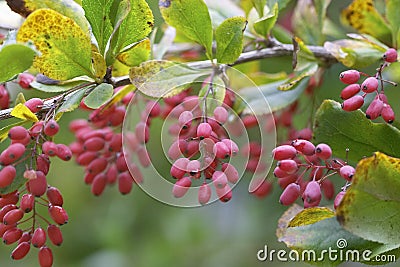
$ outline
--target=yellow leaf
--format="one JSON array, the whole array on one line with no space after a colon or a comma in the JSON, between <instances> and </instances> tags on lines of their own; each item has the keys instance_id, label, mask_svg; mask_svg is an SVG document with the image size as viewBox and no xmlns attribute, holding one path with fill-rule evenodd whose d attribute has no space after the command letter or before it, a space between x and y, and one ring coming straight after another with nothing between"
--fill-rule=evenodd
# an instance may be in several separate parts
<instances>
[{"instance_id":1,"label":"yellow leaf","mask_svg":"<svg viewBox=\"0 0 400 267\"><path fill-rule=\"evenodd\" d=\"M129 93L136 90L135 86L133 85L125 85L127 86L123 86L118 92L113 95L113 97L109 100L104 108L105 109L106 109L111 106L120 101Z\"/></svg>"},{"instance_id":2,"label":"yellow leaf","mask_svg":"<svg viewBox=\"0 0 400 267\"><path fill-rule=\"evenodd\" d=\"M39 121L37 117L29 108L24 105L20 103L21 104L16 105L11 112L10 115L20 119L27 120L35 122Z\"/></svg>"}]
</instances>

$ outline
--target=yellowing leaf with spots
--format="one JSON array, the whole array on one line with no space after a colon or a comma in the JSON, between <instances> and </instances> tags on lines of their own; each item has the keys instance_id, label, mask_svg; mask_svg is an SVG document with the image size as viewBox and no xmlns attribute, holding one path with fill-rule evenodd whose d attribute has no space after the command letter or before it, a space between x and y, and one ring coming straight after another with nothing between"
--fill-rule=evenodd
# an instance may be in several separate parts
<instances>
[{"instance_id":1,"label":"yellowing leaf with spots","mask_svg":"<svg viewBox=\"0 0 400 267\"><path fill-rule=\"evenodd\" d=\"M391 31L388 25L385 20L382 16L377 10L374 5L373 0L354 0L347 8L342 11L342 21L357 30L361 33L365 33L377 38L385 43L389 44L391 40Z\"/></svg>"},{"instance_id":2,"label":"yellowing leaf with spots","mask_svg":"<svg viewBox=\"0 0 400 267\"><path fill-rule=\"evenodd\" d=\"M95 51L92 51L92 62L93 68L96 78L100 79L99 80L100 83L102 79L105 76L107 69L106 63L104 57L99 53Z\"/></svg>"},{"instance_id":3,"label":"yellowing leaf with spots","mask_svg":"<svg viewBox=\"0 0 400 267\"><path fill-rule=\"evenodd\" d=\"M139 42L127 50L119 54L118 53L117 59L124 64L131 67L137 66L141 63L149 59L150 55L151 45L150 46L150 41L147 37L145 39Z\"/></svg>"},{"instance_id":4,"label":"yellowing leaf with spots","mask_svg":"<svg viewBox=\"0 0 400 267\"><path fill-rule=\"evenodd\" d=\"M35 122L39 121L36 115L27 107L23 104L20 103L14 107L10 114L11 116L25 120L27 120Z\"/></svg>"},{"instance_id":5,"label":"yellowing leaf with spots","mask_svg":"<svg viewBox=\"0 0 400 267\"><path fill-rule=\"evenodd\" d=\"M22 42L32 41L42 55L35 57L33 66L45 75L56 80L67 80L79 76L84 76L95 77L92 71L91 58L91 44L90 40L78 25L71 19L62 15L55 11L48 9L40 9L32 13L21 26L17 35L17 41Z\"/></svg>"}]
</instances>

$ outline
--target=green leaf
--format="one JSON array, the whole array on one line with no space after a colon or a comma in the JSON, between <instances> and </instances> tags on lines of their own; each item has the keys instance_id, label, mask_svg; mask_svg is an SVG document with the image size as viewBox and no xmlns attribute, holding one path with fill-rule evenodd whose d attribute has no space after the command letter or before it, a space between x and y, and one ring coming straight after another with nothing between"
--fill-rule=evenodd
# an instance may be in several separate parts
<instances>
[{"instance_id":1,"label":"green leaf","mask_svg":"<svg viewBox=\"0 0 400 267\"><path fill-rule=\"evenodd\" d=\"M250 87L244 88L239 90L238 93L242 98L245 105L243 112L245 114L262 114L265 112L273 112L283 108L291 104L301 96L308 84L308 78L307 78L300 81L294 85L292 90L286 91L282 91L278 89L281 85L286 83L287 80L274 82L258 86L259 87ZM265 103L266 101L269 105L270 110L265 108Z\"/></svg>"},{"instance_id":2,"label":"green leaf","mask_svg":"<svg viewBox=\"0 0 400 267\"><path fill-rule=\"evenodd\" d=\"M161 13L166 23L180 30L188 38L203 45L206 49L207 58L212 59L212 37L213 33L210 16L206 4L201 0L160 0L159 5Z\"/></svg>"},{"instance_id":3,"label":"green leaf","mask_svg":"<svg viewBox=\"0 0 400 267\"><path fill-rule=\"evenodd\" d=\"M216 30L216 44L217 42L216 56L218 63L234 63L241 53L243 48L243 32L245 29L247 22L244 17L233 17L225 20Z\"/></svg>"},{"instance_id":4,"label":"green leaf","mask_svg":"<svg viewBox=\"0 0 400 267\"><path fill-rule=\"evenodd\" d=\"M352 181L351 187L347 191L341 203L337 209L337 216L339 221L345 229L365 239L386 244L400 244L400 235L396 234L400 232L400 211L400 159L389 157L382 153L376 152L373 156L362 160L358 163L355 174Z\"/></svg>"},{"instance_id":5,"label":"green leaf","mask_svg":"<svg viewBox=\"0 0 400 267\"><path fill-rule=\"evenodd\" d=\"M34 57L36 53L33 49L26 45L20 44L11 44L3 47L0 51L0 70L1 68L0 77L0 84L13 78L20 73L30 68L33 63Z\"/></svg>"},{"instance_id":6,"label":"green leaf","mask_svg":"<svg viewBox=\"0 0 400 267\"><path fill-rule=\"evenodd\" d=\"M151 10L145 0L130 0L130 10L128 14L124 13L125 10L120 8L116 18L117 20L115 23L120 25L111 40L111 46L110 50L112 51L113 55L117 55L129 46L144 39L151 31L154 25L154 18ZM119 7L124 7L124 5ZM115 28L119 25L116 25Z\"/></svg>"},{"instance_id":7,"label":"green leaf","mask_svg":"<svg viewBox=\"0 0 400 267\"><path fill-rule=\"evenodd\" d=\"M326 18L326 14L329 4L330 6L331 0L315 0L314 3L316 11L318 24L318 30L322 35L324 32Z\"/></svg>"},{"instance_id":8,"label":"green leaf","mask_svg":"<svg viewBox=\"0 0 400 267\"><path fill-rule=\"evenodd\" d=\"M10 124L1 128L0 131L0 142L2 142L8 138L8 134L11 128L13 128L15 126L20 126L28 122L25 120L21 120L15 123L11 124Z\"/></svg>"},{"instance_id":9,"label":"green leaf","mask_svg":"<svg viewBox=\"0 0 400 267\"><path fill-rule=\"evenodd\" d=\"M331 266L336 266L345 260L356 261L372 262L374 256L396 248L396 246L389 246L376 242L366 240L345 230L326 208L310 208L303 210L295 216L293 220L289 217L287 213L295 213L291 209L300 210L296 204L286 212L279 221L279 228L277 232L279 241L283 242L291 249L297 251L300 257L304 254L304 260L314 265ZM328 256L328 249L333 252Z\"/></svg>"},{"instance_id":10,"label":"green leaf","mask_svg":"<svg viewBox=\"0 0 400 267\"><path fill-rule=\"evenodd\" d=\"M13 11L20 14L25 17L26 17L36 10L41 9L51 9L65 16L70 18L75 21L88 37L90 36L89 23L85 16L85 12L81 6L72 0L59 0L55 1L43 0L7 0L7 3Z\"/></svg>"},{"instance_id":11,"label":"green leaf","mask_svg":"<svg viewBox=\"0 0 400 267\"><path fill-rule=\"evenodd\" d=\"M318 64L313 62L310 62L307 66L303 66L302 70L300 71L295 72L295 77L291 78L284 83L283 84L279 85L278 89L282 91L284 91L293 90L297 85L302 80L315 74L318 69Z\"/></svg>"},{"instance_id":12,"label":"green leaf","mask_svg":"<svg viewBox=\"0 0 400 267\"><path fill-rule=\"evenodd\" d=\"M96 87L85 97L84 102L89 108L96 109L103 105L104 104L112 97L113 93L113 87L111 84L103 83Z\"/></svg>"},{"instance_id":13,"label":"green leaf","mask_svg":"<svg viewBox=\"0 0 400 267\"><path fill-rule=\"evenodd\" d=\"M400 132L397 128L385 123L374 123L370 120L366 118L364 113L360 110L349 112L343 111L340 104L331 100L325 100L316 112L314 126L314 137L316 143L326 143L330 145L335 155L342 158L346 158L346 148L350 149L348 156L349 161L357 162L362 158L366 156L370 156L377 151L396 157L400 157Z\"/></svg>"},{"instance_id":14,"label":"green leaf","mask_svg":"<svg viewBox=\"0 0 400 267\"><path fill-rule=\"evenodd\" d=\"M15 105L17 105L21 103L22 104L24 104L26 101L24 94L22 92L18 93L18 94L15 100Z\"/></svg>"},{"instance_id":15,"label":"green leaf","mask_svg":"<svg viewBox=\"0 0 400 267\"><path fill-rule=\"evenodd\" d=\"M322 33L322 26L318 24L318 17L316 9L314 5L308 0L299 0L294 11L293 17L293 21L297 21L294 25L294 30L297 36L300 36L303 41L308 44L317 45L321 45L324 41L324 36Z\"/></svg>"},{"instance_id":16,"label":"green leaf","mask_svg":"<svg viewBox=\"0 0 400 267\"><path fill-rule=\"evenodd\" d=\"M32 41L41 54L35 58L33 66L48 77L57 80L67 80L79 76L85 76L93 77L91 61L91 44L89 38L73 20L60 14L55 11L48 9L40 9L35 11L27 18L18 31L17 41L24 42Z\"/></svg>"},{"instance_id":17,"label":"green leaf","mask_svg":"<svg viewBox=\"0 0 400 267\"><path fill-rule=\"evenodd\" d=\"M127 50L117 55L117 59L124 64L130 67L138 66L141 63L149 59L151 50L150 40L146 37L145 39L137 43Z\"/></svg>"},{"instance_id":18,"label":"green leaf","mask_svg":"<svg viewBox=\"0 0 400 267\"><path fill-rule=\"evenodd\" d=\"M82 6L85 11L85 15L89 22L92 28L92 31L97 41L99 49L100 54L104 54L107 43L110 37L113 29L109 15L111 6L115 0L82 0Z\"/></svg>"},{"instance_id":19,"label":"green leaf","mask_svg":"<svg viewBox=\"0 0 400 267\"><path fill-rule=\"evenodd\" d=\"M70 112L78 108L86 92L86 88L82 89L75 91L68 95L63 103L57 111L57 114L66 112Z\"/></svg>"},{"instance_id":20,"label":"green leaf","mask_svg":"<svg viewBox=\"0 0 400 267\"><path fill-rule=\"evenodd\" d=\"M158 61L154 60L144 62L138 67L133 67L130 71L129 76L132 83L134 85L143 93L148 96L157 98L162 97L169 97L178 94L189 87L189 85L199 77L202 76L211 74L212 69L197 69L191 68L184 64L176 63L169 61Z\"/></svg>"},{"instance_id":21,"label":"green leaf","mask_svg":"<svg viewBox=\"0 0 400 267\"><path fill-rule=\"evenodd\" d=\"M260 35L261 37L266 38L269 36L271 30L275 24L277 20L278 16L278 4L275 4L272 9L270 13L269 13L265 16L259 19L254 22L253 27L256 33Z\"/></svg>"},{"instance_id":22,"label":"green leaf","mask_svg":"<svg viewBox=\"0 0 400 267\"><path fill-rule=\"evenodd\" d=\"M260 18L264 16L264 8L267 2L267 0L251 0L251 1L253 5L257 11L259 15Z\"/></svg>"},{"instance_id":23,"label":"green leaf","mask_svg":"<svg viewBox=\"0 0 400 267\"><path fill-rule=\"evenodd\" d=\"M335 58L343 64L348 67L357 68L365 67L375 63L382 58L383 53L386 49L384 48L366 41L351 40L345 39L329 42L325 42L324 47L327 51L331 53Z\"/></svg>"},{"instance_id":24,"label":"green leaf","mask_svg":"<svg viewBox=\"0 0 400 267\"><path fill-rule=\"evenodd\" d=\"M49 85L40 83L36 81L34 81L29 85L33 88L37 90L49 93L65 92L77 86L84 85L82 84L86 83L88 82L80 81L74 81L67 83L56 85Z\"/></svg>"},{"instance_id":25,"label":"green leaf","mask_svg":"<svg viewBox=\"0 0 400 267\"><path fill-rule=\"evenodd\" d=\"M386 15L387 21L388 21L391 28L392 36L392 43L393 47L397 47L400 43L400 17L398 11L398 9L400 5L400 0L386 0Z\"/></svg>"},{"instance_id":26,"label":"green leaf","mask_svg":"<svg viewBox=\"0 0 400 267\"><path fill-rule=\"evenodd\" d=\"M343 10L341 15L342 21L349 25L361 33L365 33L375 37L387 44L391 44L391 31L385 20L377 10L374 5L374 0L354 0L347 8Z\"/></svg>"},{"instance_id":27,"label":"green leaf","mask_svg":"<svg viewBox=\"0 0 400 267\"><path fill-rule=\"evenodd\" d=\"M279 9L280 10L284 9L291 0L267 0L267 5L268 7L272 7L277 3L278 3Z\"/></svg>"},{"instance_id":28,"label":"green leaf","mask_svg":"<svg viewBox=\"0 0 400 267\"><path fill-rule=\"evenodd\" d=\"M214 76L213 79L212 83L208 82L205 81L205 85L201 88L198 95L201 100L200 103L200 108L204 111L207 107L206 111L209 116L212 116L215 108L222 105L225 97L226 92L226 88L225 84L222 79L218 76Z\"/></svg>"}]
</instances>

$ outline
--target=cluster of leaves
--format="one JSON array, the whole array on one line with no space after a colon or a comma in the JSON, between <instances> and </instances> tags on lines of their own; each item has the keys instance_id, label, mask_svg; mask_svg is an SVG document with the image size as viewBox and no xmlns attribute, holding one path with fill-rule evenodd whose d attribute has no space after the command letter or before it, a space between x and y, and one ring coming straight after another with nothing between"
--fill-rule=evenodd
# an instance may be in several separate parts
<instances>
[{"instance_id":1,"label":"cluster of leaves","mask_svg":"<svg viewBox=\"0 0 400 267\"><path fill-rule=\"evenodd\" d=\"M87 107L96 109L123 97L128 91L114 95L115 77L129 74L132 90L137 89L146 96L160 98L176 95L186 89L188 83L213 74L218 82L227 86L235 82L235 78L226 73L224 67L236 64L244 49L258 49L293 42L293 73L273 75L261 72L257 64L254 73L249 73L268 102L272 112L277 112L301 98L312 78L320 82L326 69L331 63L313 54L308 45L323 45L327 54L332 55L345 66L355 68L364 67L376 63L390 46L396 48L400 40L399 17L395 11L400 2L393 0L386 1L384 13L379 12L372 0L365 1L355 0L342 13L342 20L358 31L344 39L329 41L343 35L341 31L326 15L331 0L297 0L292 19L297 22L292 29L296 37L290 39L290 34L276 23L280 13L290 1L284 0L264 0L240 1L240 6L228 0L213 1L193 0L160 0L159 5L162 16L168 25L175 28L176 32L167 30L155 50L153 35L149 38L154 22L153 15L145 0L98 1L92 0L82 0L82 6L71 0L53 1L7 1L13 10L27 18L16 33L10 33L0 51L0 83L12 80L20 73L32 67L46 76L31 83L31 87L44 92L56 94L63 99L56 111L58 119L63 113L77 109L82 100ZM374 252L373 256L385 253L399 254L400 241L392 233L397 231L399 217L397 212L399 200L396 194L400 186L400 173L398 167L400 131L396 127L383 123L370 122L361 110L350 113L344 112L336 101L325 100L316 112L313 124L314 140L318 143L328 143L336 156L346 158L353 163L359 162L353 182L336 213L326 209L314 208L299 212L294 207L283 216L277 236L291 248L299 251L312 248L320 251L341 237L351 241L350 249L370 249ZM179 63L162 60L176 36L203 46L208 62ZM244 100L233 107L239 114L263 113L256 87L242 87L237 92ZM23 122L37 120L36 115L22 108L13 110L12 116L19 118ZM222 102L225 96L225 89L211 96ZM0 131L3 138L11 127L7 126ZM347 148L351 148L351 153L346 153ZM20 60L13 60L17 54ZM326 236L328 241L320 242Z\"/></svg>"}]
</instances>

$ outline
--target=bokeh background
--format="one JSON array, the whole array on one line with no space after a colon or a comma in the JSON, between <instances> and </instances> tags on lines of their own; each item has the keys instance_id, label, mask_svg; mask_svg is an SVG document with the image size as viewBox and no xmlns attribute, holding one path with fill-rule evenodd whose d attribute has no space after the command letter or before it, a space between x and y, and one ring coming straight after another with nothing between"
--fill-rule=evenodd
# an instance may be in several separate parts
<instances>
[{"instance_id":1,"label":"bokeh background","mask_svg":"<svg viewBox=\"0 0 400 267\"><path fill-rule=\"evenodd\" d=\"M201 208L179 208L168 206L153 199L136 187L130 194L123 196L119 194L117 188L107 188L102 197L94 197L83 181L83 169L72 161L66 163L54 158L48 178L49 182L62 190L65 202L64 206L70 215L69 223L63 227L64 242L61 247L53 249L56 267L162 267L166 266L185 267L200 267L223 266L237 267L252 266L310 266L303 263L277 262L259 262L255 254L266 245L271 249L285 249L289 251L284 244L278 242L275 233L278 219L286 209L277 202L282 189L275 184L272 194L261 200L249 194L247 190L249 181L245 176L234 190L232 200L227 203L218 202ZM343 86L336 77L345 68L338 64L327 70L324 79L324 85L317 92L315 106L324 98L337 99ZM28 257L19 262L11 260L10 253L14 246L1 245L0 250L0 267L37 266L37 249L32 249ZM64 115L61 121L62 129L56 140L67 144L73 141L73 136L68 130L68 122L75 118L87 117L86 113L80 111ZM291 57L263 60L263 69L268 72L291 71ZM19 17L12 18L6 13L7 8L4 1L0 1L0 23L18 23ZM339 12L350 1L332 1L328 15L335 20ZM162 21L157 8L157 0L148 0L156 17L156 26L160 26ZM398 88L386 91L392 102L400 96ZM294 122L301 127L306 126L305 116L299 118ZM340 266L361 266L355 263L345 263ZM37 92L25 92L28 99ZM316 108L306 103L303 107ZM393 105L399 115L399 107ZM19 91L15 87L14 95ZM272 177L268 177L272 181L276 180Z\"/></svg>"}]
</instances>

